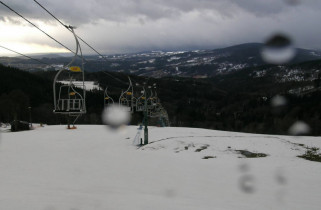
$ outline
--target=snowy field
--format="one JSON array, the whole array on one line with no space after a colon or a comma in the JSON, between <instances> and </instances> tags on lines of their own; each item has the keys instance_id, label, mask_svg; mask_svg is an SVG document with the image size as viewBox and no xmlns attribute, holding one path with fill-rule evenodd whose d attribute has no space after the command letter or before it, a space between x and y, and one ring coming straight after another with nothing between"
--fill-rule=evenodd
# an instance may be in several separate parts
<instances>
[{"instance_id":1,"label":"snowy field","mask_svg":"<svg viewBox=\"0 0 321 210\"><path fill-rule=\"evenodd\" d=\"M204 210L259 210L263 209L298 210L306 209L313 210L321 210L321 164L296 157L306 152L304 146L321 147L321 137L302 137L274 136L226 132L202 129L184 128L150 128L150 144L139 148L131 144L137 132L137 127L131 126L120 132L111 131L104 126L79 125L77 130L68 130L63 126L51 126L39 127L34 130L14 133L2 131L0 139L0 210L155 210ZM246 158L235 150L244 150L267 154L267 157L257 158Z\"/></svg>"}]
</instances>

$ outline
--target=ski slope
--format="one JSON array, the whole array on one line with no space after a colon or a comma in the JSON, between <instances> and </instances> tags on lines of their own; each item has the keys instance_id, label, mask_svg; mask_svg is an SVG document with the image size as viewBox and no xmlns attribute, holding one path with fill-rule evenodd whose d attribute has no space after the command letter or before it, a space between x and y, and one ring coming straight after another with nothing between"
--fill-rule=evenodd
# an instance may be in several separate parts
<instances>
[{"instance_id":1,"label":"ski slope","mask_svg":"<svg viewBox=\"0 0 321 210\"><path fill-rule=\"evenodd\" d=\"M0 133L0 210L152 210L174 209L179 210L238 210L279 209L300 210L304 209L315 210L321 209L321 164L296 157L306 151L300 144L321 148L321 137L296 137L249 134L190 128L165 128L149 127L150 144L139 148L132 144L137 131L137 126L130 126L119 132L111 131L104 126L92 125L79 125L77 130L68 130L63 126L47 126L30 131L13 133L9 132ZM245 150L267 154L267 157L257 158L246 158L235 150Z\"/></svg>"}]
</instances>

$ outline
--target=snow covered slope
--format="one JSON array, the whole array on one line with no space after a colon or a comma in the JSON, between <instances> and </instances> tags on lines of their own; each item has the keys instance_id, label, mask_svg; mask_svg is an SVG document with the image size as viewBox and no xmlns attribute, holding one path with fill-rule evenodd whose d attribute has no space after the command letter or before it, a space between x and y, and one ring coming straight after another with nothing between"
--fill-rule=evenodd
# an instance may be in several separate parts
<instances>
[{"instance_id":1,"label":"snow covered slope","mask_svg":"<svg viewBox=\"0 0 321 210\"><path fill-rule=\"evenodd\" d=\"M308 161L297 157L305 152L303 145L321 147L321 139L317 137L294 137L247 134L188 128L150 128L150 144L139 148L132 145L138 127L131 126L121 133L110 131L104 126L79 125L77 130L66 130L64 126L48 126L30 131L14 133L2 133L0 144L0 210L7 210L123 210L162 210L166 209L199 210L204 209L215 210L284 209L299 210L306 209L313 210L321 209L321 163ZM246 158L235 150L264 153L269 156L260 158Z\"/></svg>"}]
</instances>

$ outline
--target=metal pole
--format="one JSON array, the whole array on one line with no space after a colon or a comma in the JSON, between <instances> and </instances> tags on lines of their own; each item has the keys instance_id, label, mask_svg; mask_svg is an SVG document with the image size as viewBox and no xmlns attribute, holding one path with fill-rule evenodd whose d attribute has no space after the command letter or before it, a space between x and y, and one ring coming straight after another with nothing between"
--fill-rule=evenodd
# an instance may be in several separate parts
<instances>
[{"instance_id":1,"label":"metal pole","mask_svg":"<svg viewBox=\"0 0 321 210\"><path fill-rule=\"evenodd\" d=\"M29 111L29 122L31 128L32 126L32 118L31 111L31 107L28 107Z\"/></svg>"},{"instance_id":2,"label":"metal pole","mask_svg":"<svg viewBox=\"0 0 321 210\"><path fill-rule=\"evenodd\" d=\"M72 128L70 126L70 116L69 115L65 115L67 116L67 122L68 126L67 124L67 129L68 129Z\"/></svg>"},{"instance_id":3,"label":"metal pole","mask_svg":"<svg viewBox=\"0 0 321 210\"><path fill-rule=\"evenodd\" d=\"M144 90L145 99L144 106L145 106L144 109L144 127L145 125L144 132L144 145L148 144L148 123L147 108L147 97L146 90Z\"/></svg>"}]
</instances>

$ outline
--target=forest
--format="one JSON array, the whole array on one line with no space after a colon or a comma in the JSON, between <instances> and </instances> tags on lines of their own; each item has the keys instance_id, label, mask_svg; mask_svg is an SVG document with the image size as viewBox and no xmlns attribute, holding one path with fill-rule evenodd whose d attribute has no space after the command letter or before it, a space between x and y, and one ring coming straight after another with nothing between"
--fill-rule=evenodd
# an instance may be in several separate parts
<instances>
[{"instance_id":1,"label":"forest","mask_svg":"<svg viewBox=\"0 0 321 210\"><path fill-rule=\"evenodd\" d=\"M278 134L286 135L291 125L298 121L302 121L308 124L311 129L310 135L321 135L321 91L317 89L318 84L314 81L293 81L281 83L277 82L274 77L268 75L264 77L254 78L249 76L255 69L250 68L236 72L205 79L199 79L176 77L167 77L158 79L129 75L135 85L134 90L135 94L139 94L145 81L146 86L156 83L156 90L163 106L167 110L171 127L192 127L255 133ZM66 124L65 117L53 114L53 99L52 82L56 71L40 71L31 73L17 69L0 65L0 122L9 123L15 120L29 121L31 116L33 122L48 124ZM104 95L103 91L107 85L111 97L118 98L122 90L127 88L128 84L127 74L111 72L107 74L103 72L87 73L85 77L87 81L96 81L103 89L87 91L86 100L87 114L81 117L78 123L83 124L101 124L101 114L104 107ZM316 91L306 94L291 94L288 90L309 85L315 87ZM271 106L272 100L277 95L284 97L288 103L279 106ZM131 124L136 125L142 122L142 113L133 113ZM157 120L150 120L150 125L159 126ZM303 64L307 68L311 68L311 64Z\"/></svg>"}]
</instances>

